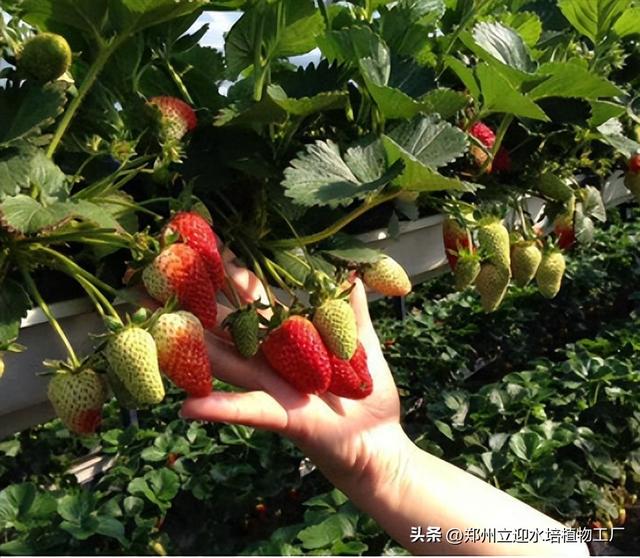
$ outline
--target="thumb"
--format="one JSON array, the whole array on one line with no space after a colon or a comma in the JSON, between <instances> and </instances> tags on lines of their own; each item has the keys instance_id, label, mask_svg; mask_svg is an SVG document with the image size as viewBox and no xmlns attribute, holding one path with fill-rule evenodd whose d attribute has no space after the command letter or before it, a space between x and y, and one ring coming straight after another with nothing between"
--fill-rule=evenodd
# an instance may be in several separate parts
<instances>
[{"instance_id":1,"label":"thumb","mask_svg":"<svg viewBox=\"0 0 640 558\"><path fill-rule=\"evenodd\" d=\"M350 301L355 314L358 330L358 337L365 347L368 354L373 350L380 351L380 343L371 320L369 312L368 303L365 290L362 282L359 278L354 281L354 287L350 295Z\"/></svg>"}]
</instances>

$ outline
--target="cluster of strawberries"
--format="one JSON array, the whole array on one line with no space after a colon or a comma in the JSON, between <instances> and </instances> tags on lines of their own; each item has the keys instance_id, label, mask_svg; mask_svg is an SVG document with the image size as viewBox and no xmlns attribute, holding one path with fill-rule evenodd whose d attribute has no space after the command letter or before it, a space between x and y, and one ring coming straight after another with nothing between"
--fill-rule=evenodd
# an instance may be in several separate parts
<instances>
[{"instance_id":1,"label":"cluster of strawberries","mask_svg":"<svg viewBox=\"0 0 640 558\"><path fill-rule=\"evenodd\" d=\"M126 325L116 320L109 321L111 331L101 353L104 358L101 365L106 371L109 386L123 407L137 409L157 404L164 399L165 393L162 374L194 397L208 396L212 389L212 370L203 332L216 326L216 293L224 281L224 271L215 236L209 224L198 214L191 212L181 212L174 215L163 232L163 249L143 271L143 281L150 295L163 304L174 298L183 309L178 311L158 311L149 318L146 311L137 312ZM102 407L108 395L106 376L95 372L95 358L92 365L87 364L79 370L59 369L50 381L48 394L57 414L72 431L82 434L94 432L100 422Z\"/></svg>"},{"instance_id":2,"label":"cluster of strawberries","mask_svg":"<svg viewBox=\"0 0 640 558\"><path fill-rule=\"evenodd\" d=\"M266 334L261 345L262 351L268 362L277 373L300 392L321 394L327 392L346 398L355 399L365 398L372 392L373 382L368 368L366 351L358 339L356 316L351 305L344 298L348 291L327 297L311 309L307 309L301 314L291 315ZM386 296L402 296L411 291L411 283L403 268L388 255L377 261L361 268L363 279L368 287ZM234 339L239 336L232 331Z\"/></svg>"},{"instance_id":3,"label":"cluster of strawberries","mask_svg":"<svg viewBox=\"0 0 640 558\"><path fill-rule=\"evenodd\" d=\"M217 293L225 284L225 271L213 229L201 215L192 211L181 211L172 216L160 236L160 251L142 269L142 281L149 295L165 307L152 314L145 310L138 311L124 323L116 319L106 320L111 330L100 352L103 358L90 360L80 369L66 368L61 362L49 386L49 397L58 415L72 431L82 434L94 432L100 422L102 407L108 395L107 383L123 407L137 409L155 405L164 399L165 391L162 374L191 396L202 397L212 392L212 369L205 339L205 331L217 327ZM362 399L374 389L365 350L359 340L355 313L346 298L349 292L348 288L339 293L331 292L310 308L286 310L280 306L273 308L269 320L266 313L259 314L260 303L253 303L238 309L223 322L241 355L250 359L260 350L275 371L301 393L332 393L340 397ZM405 296L411 289L411 284L402 267L390 257L384 257L360 268L364 283L385 296ZM170 310L175 303L181 308L177 311ZM105 374L98 373L94 369L104 368Z\"/></svg>"},{"instance_id":4,"label":"cluster of strawberries","mask_svg":"<svg viewBox=\"0 0 640 558\"><path fill-rule=\"evenodd\" d=\"M450 266L454 273L456 288L460 291L474 284L479 294L484 312L493 312L498 308L504 298L512 277L516 286L525 287L534 277L542 295L552 299L559 292L566 265L565 258L556 246L548 246L541 250L541 240L524 238L521 233L517 232L511 235L500 219L493 217L487 217L474 224L476 238L475 242L469 222L462 223L449 216L443 224L443 237L445 250Z\"/></svg>"}]
</instances>

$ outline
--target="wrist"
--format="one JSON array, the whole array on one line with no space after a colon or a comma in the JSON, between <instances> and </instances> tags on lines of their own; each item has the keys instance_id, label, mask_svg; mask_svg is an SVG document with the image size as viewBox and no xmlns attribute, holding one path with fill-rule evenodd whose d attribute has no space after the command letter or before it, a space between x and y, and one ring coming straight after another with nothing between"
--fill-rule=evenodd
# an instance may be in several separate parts
<instances>
[{"instance_id":1,"label":"wrist","mask_svg":"<svg viewBox=\"0 0 640 558\"><path fill-rule=\"evenodd\" d=\"M407 477L407 470L411 463L411 455L415 447L398 423L391 423L363 432L360 438L357 451L352 462L339 467L320 467L327 478L365 512L371 512L370 507L375 507L375 502L382 499L389 505L403 490Z\"/></svg>"}]
</instances>

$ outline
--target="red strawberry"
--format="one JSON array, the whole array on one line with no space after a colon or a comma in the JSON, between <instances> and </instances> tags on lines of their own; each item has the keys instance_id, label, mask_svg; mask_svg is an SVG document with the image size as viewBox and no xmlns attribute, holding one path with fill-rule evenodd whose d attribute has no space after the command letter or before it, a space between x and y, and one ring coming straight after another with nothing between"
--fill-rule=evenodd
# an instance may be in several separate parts
<instances>
[{"instance_id":1,"label":"red strawberry","mask_svg":"<svg viewBox=\"0 0 640 558\"><path fill-rule=\"evenodd\" d=\"M554 231L558 238L558 246L564 250L568 250L575 244L576 239L573 220L573 216L569 214L561 214L554 221Z\"/></svg>"},{"instance_id":2,"label":"red strawberry","mask_svg":"<svg viewBox=\"0 0 640 558\"><path fill-rule=\"evenodd\" d=\"M197 117L192 107L183 101L177 98L169 96L159 96L149 99L149 103L158 108L162 116L162 122L163 130L168 138L179 140L188 132L192 131L197 125Z\"/></svg>"},{"instance_id":3,"label":"red strawberry","mask_svg":"<svg viewBox=\"0 0 640 558\"><path fill-rule=\"evenodd\" d=\"M194 397L203 397L211 393L212 389L211 380L211 365L205 343L203 328L198 318L189 312L179 311L161 315L153 327L151 333L156 343L158 354L158 362L161 370L177 386L181 388Z\"/></svg>"},{"instance_id":4,"label":"red strawberry","mask_svg":"<svg viewBox=\"0 0 640 558\"><path fill-rule=\"evenodd\" d=\"M205 264L197 252L185 244L177 243L166 247L143 272L143 282L149 294L163 304L174 294L183 308L196 315L207 330L215 327L217 315L216 294Z\"/></svg>"},{"instance_id":5,"label":"red strawberry","mask_svg":"<svg viewBox=\"0 0 640 558\"><path fill-rule=\"evenodd\" d=\"M224 284L225 277L222 259L218 250L216 238L210 225L201 215L195 212L178 212L170 220L165 230L165 234L170 233L177 233L183 242L195 250L202 258L206 266L215 289L220 290Z\"/></svg>"},{"instance_id":6,"label":"red strawberry","mask_svg":"<svg viewBox=\"0 0 640 558\"><path fill-rule=\"evenodd\" d=\"M505 147L501 146L495 156L492 163L492 170L498 172L509 172L511 169L511 162L510 155L508 151Z\"/></svg>"},{"instance_id":7,"label":"red strawberry","mask_svg":"<svg viewBox=\"0 0 640 558\"><path fill-rule=\"evenodd\" d=\"M640 154L635 154L628 160L628 169L624 178L624 184L631 192L637 200L640 200Z\"/></svg>"},{"instance_id":8,"label":"red strawberry","mask_svg":"<svg viewBox=\"0 0 640 558\"><path fill-rule=\"evenodd\" d=\"M485 124L481 122L475 122L469 129L469 134L479 140L483 145L489 149L493 147L496 138L495 134L491 128Z\"/></svg>"},{"instance_id":9,"label":"red strawberry","mask_svg":"<svg viewBox=\"0 0 640 558\"><path fill-rule=\"evenodd\" d=\"M278 373L282 377L302 393L322 393L326 392L330 384L332 372L329 354L317 330L309 320L300 316L292 316L285 320L280 326L269 333L262 345L263 352L268 362Z\"/></svg>"},{"instance_id":10,"label":"red strawberry","mask_svg":"<svg viewBox=\"0 0 640 558\"><path fill-rule=\"evenodd\" d=\"M474 252L474 248L470 233L468 229L464 228L453 218L447 217L443 223L443 237L446 256L452 270L455 270L458 258L458 252L462 249L466 249L472 253Z\"/></svg>"},{"instance_id":11,"label":"red strawberry","mask_svg":"<svg viewBox=\"0 0 640 558\"><path fill-rule=\"evenodd\" d=\"M468 133L479 141L490 151L495 144L496 136L493 130L488 126L481 122L477 122L469 128ZM507 172L511 170L511 161L509 153L505 148L501 146L495 156L492 162L487 165L486 170L487 173L496 172ZM470 151L476 162L479 167L483 166L488 156L486 152L476 145L472 145Z\"/></svg>"},{"instance_id":12,"label":"red strawberry","mask_svg":"<svg viewBox=\"0 0 640 558\"><path fill-rule=\"evenodd\" d=\"M338 396L353 399L361 399L367 397L372 392L373 386L373 382L368 368L366 351L359 342L354 356L349 360L343 360L333 355L330 355L332 370L331 382L328 391Z\"/></svg>"}]
</instances>

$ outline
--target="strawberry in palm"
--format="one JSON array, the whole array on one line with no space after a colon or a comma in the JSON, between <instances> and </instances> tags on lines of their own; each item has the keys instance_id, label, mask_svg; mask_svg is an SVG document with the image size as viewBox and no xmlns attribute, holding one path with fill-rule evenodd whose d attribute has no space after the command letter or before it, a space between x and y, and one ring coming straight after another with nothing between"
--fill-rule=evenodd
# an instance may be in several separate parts
<instances>
[{"instance_id":1,"label":"strawberry in palm","mask_svg":"<svg viewBox=\"0 0 640 558\"><path fill-rule=\"evenodd\" d=\"M212 390L211 379L211 365L205 342L203 327L197 317L186 311L162 314L153 326L151 333L157 345L159 367L163 373L177 386L183 389L193 397L202 397L208 395Z\"/></svg>"},{"instance_id":2,"label":"strawberry in palm","mask_svg":"<svg viewBox=\"0 0 640 558\"><path fill-rule=\"evenodd\" d=\"M278 327L269 333L262 345L263 352L268 362L279 375L302 393L316 393L320 394L326 392L331 381L332 371L329 354L317 330L309 320L300 316L291 316Z\"/></svg>"},{"instance_id":3,"label":"strawberry in palm","mask_svg":"<svg viewBox=\"0 0 640 558\"><path fill-rule=\"evenodd\" d=\"M370 395L373 389L373 382L368 368L366 352L362 344L358 342L358 346L353 356L350 360L344 360L339 358L334 355L330 355L330 359L332 370L332 376L328 391L338 396L353 399L361 399Z\"/></svg>"},{"instance_id":4,"label":"strawberry in palm","mask_svg":"<svg viewBox=\"0 0 640 558\"><path fill-rule=\"evenodd\" d=\"M180 305L186 310L196 315L207 330L215 327L217 316L216 293L205 263L198 253L187 244L177 243L165 248L143 271L143 282L149 294L164 305L172 296L176 296Z\"/></svg>"},{"instance_id":5,"label":"strawberry in palm","mask_svg":"<svg viewBox=\"0 0 640 558\"><path fill-rule=\"evenodd\" d=\"M165 235L173 233L178 234L181 241L189 246L198 253L204 262L216 292L223 287L225 278L222 259L218 250L216 237L209 223L198 213L191 211L183 211L175 214L170 220L165 230Z\"/></svg>"}]
</instances>

